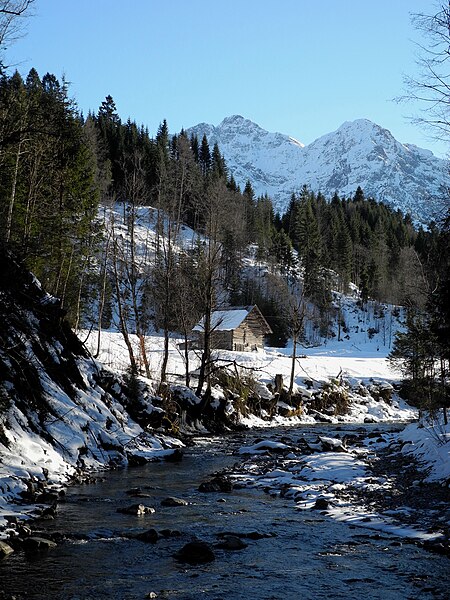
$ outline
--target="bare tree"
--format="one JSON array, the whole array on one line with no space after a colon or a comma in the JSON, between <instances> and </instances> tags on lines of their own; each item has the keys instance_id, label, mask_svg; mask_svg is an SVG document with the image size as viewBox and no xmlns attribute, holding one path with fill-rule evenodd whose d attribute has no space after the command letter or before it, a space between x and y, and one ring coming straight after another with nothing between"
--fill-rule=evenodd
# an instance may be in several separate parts
<instances>
[{"instance_id":1,"label":"bare tree","mask_svg":"<svg viewBox=\"0 0 450 600\"><path fill-rule=\"evenodd\" d=\"M211 318L217 302L217 292L221 278L220 268L221 264L222 246L221 242L223 225L227 208L226 198L227 192L225 184L221 179L211 182L205 194L204 213L206 217L205 230L206 237L203 243L199 245L198 267L199 271L199 283L198 288L204 315L203 320L203 346L200 364L198 384L196 390L197 397L201 395L203 387L206 381L205 403L209 400L211 388L210 379L212 364L211 349L213 326Z\"/></svg>"},{"instance_id":2,"label":"bare tree","mask_svg":"<svg viewBox=\"0 0 450 600\"><path fill-rule=\"evenodd\" d=\"M129 254L124 261L124 271L126 275L126 284L130 293L130 297L135 327L135 332L139 341L140 355L144 366L146 378L150 378L151 374L150 370L150 366L147 354L145 336L145 329L142 317L142 312L139 306L145 281L145 278L138 265L137 246L138 242L136 234L137 216L137 205L141 203L147 196L147 190L145 182L145 173L143 165L143 156L139 151L135 150L132 155L128 158L129 168L124 167L125 177L125 192L129 202L127 210L128 211L127 220L129 239Z\"/></svg>"},{"instance_id":3,"label":"bare tree","mask_svg":"<svg viewBox=\"0 0 450 600\"><path fill-rule=\"evenodd\" d=\"M181 298L182 290L181 279L175 276L179 251L180 237L180 230L182 222L182 210L186 193L190 191L192 184L189 169L194 160L186 137L180 135L173 144L173 160L169 161L165 152L160 149L158 169L158 182L156 191L157 205L157 235L155 257L155 264L151 274L151 290L150 294L153 298L155 311L155 323L163 330L164 340L160 379L161 383L166 383L169 355L169 349L170 335L177 321L176 314L178 309L177 298Z\"/></svg>"},{"instance_id":4,"label":"bare tree","mask_svg":"<svg viewBox=\"0 0 450 600\"><path fill-rule=\"evenodd\" d=\"M285 322L287 331L292 342L292 349L291 366L288 391L288 398L291 399L294 387L296 366L298 357L297 352L300 345L304 331L305 321L308 315L307 313L308 307L304 292L304 285L298 276L298 273L292 272L290 276L275 274L269 274L266 278L266 285L270 286L272 295L273 294L278 298L278 308L282 317Z\"/></svg>"},{"instance_id":5,"label":"bare tree","mask_svg":"<svg viewBox=\"0 0 450 600\"><path fill-rule=\"evenodd\" d=\"M126 306L124 300L123 279L119 272L120 265L124 263L120 259L120 253L119 237L115 229L114 217L112 214L111 219L112 253L112 259L114 283L116 294L117 310L119 321L119 328L121 332L129 354L131 372L135 374L138 372L137 363L132 345L128 328Z\"/></svg>"},{"instance_id":6,"label":"bare tree","mask_svg":"<svg viewBox=\"0 0 450 600\"><path fill-rule=\"evenodd\" d=\"M290 382L288 390L288 395L289 399L292 397L295 377L295 370L297 358L297 350L303 333L306 314L306 304L303 293L303 288L292 290L289 299L289 323L293 344L291 367Z\"/></svg>"},{"instance_id":7,"label":"bare tree","mask_svg":"<svg viewBox=\"0 0 450 600\"><path fill-rule=\"evenodd\" d=\"M174 300L175 304L174 309L177 316L178 327L183 336L183 357L185 368L185 386L190 387L190 363L189 354L190 338L192 329L201 316L198 309L198 278L194 260L187 254L181 253L177 262L176 269L177 293Z\"/></svg>"},{"instance_id":8,"label":"bare tree","mask_svg":"<svg viewBox=\"0 0 450 600\"><path fill-rule=\"evenodd\" d=\"M430 15L421 13L412 15L412 21L417 31L421 33L425 40L423 44L417 43L419 49L417 63L419 69L417 76L405 76L406 93L396 100L417 101L422 107L423 116L415 116L412 121L425 126L434 132L435 137L448 142L450 138L450 70L449 66L450 52L450 6L448 2L439 2L436 14Z\"/></svg>"},{"instance_id":9,"label":"bare tree","mask_svg":"<svg viewBox=\"0 0 450 600\"><path fill-rule=\"evenodd\" d=\"M10 45L24 34L24 21L31 13L30 9L35 0L0 0L0 71L4 69L3 59L3 55L5 51Z\"/></svg>"}]
</instances>

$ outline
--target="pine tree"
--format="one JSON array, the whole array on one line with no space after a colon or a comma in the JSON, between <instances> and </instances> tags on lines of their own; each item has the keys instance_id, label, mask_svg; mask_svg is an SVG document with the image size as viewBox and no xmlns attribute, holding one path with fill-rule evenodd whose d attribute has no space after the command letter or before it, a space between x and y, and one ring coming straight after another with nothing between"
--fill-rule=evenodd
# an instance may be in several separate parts
<instances>
[{"instance_id":1,"label":"pine tree","mask_svg":"<svg viewBox=\"0 0 450 600\"><path fill-rule=\"evenodd\" d=\"M120 119L118 115L116 105L111 95L107 95L105 99L101 104L98 111L98 119L103 121L109 124L120 125Z\"/></svg>"},{"instance_id":2,"label":"pine tree","mask_svg":"<svg viewBox=\"0 0 450 600\"><path fill-rule=\"evenodd\" d=\"M351 238L345 222L341 220L339 227L336 243L336 256L337 270L340 276L342 291L346 291L351 278L352 266L352 258L353 250Z\"/></svg>"},{"instance_id":3,"label":"pine tree","mask_svg":"<svg viewBox=\"0 0 450 600\"><path fill-rule=\"evenodd\" d=\"M213 151L211 157L211 170L214 177L221 178L226 178L227 174L227 170L224 158L221 154L217 142L213 145Z\"/></svg>"},{"instance_id":4,"label":"pine tree","mask_svg":"<svg viewBox=\"0 0 450 600\"><path fill-rule=\"evenodd\" d=\"M209 173L211 166L211 155L207 138L204 133L202 140L199 152L199 162L203 175L205 176Z\"/></svg>"},{"instance_id":5,"label":"pine tree","mask_svg":"<svg viewBox=\"0 0 450 600\"><path fill-rule=\"evenodd\" d=\"M200 150L199 149L199 144L198 139L196 135L192 134L190 141L191 148L194 158L195 162L198 163L199 161Z\"/></svg>"},{"instance_id":6,"label":"pine tree","mask_svg":"<svg viewBox=\"0 0 450 600\"><path fill-rule=\"evenodd\" d=\"M295 227L298 250L301 257L304 271L304 293L306 297L313 298L318 285L321 258L320 253L322 244L318 224L312 206L313 198L303 192L303 197L298 208L297 217Z\"/></svg>"}]
</instances>

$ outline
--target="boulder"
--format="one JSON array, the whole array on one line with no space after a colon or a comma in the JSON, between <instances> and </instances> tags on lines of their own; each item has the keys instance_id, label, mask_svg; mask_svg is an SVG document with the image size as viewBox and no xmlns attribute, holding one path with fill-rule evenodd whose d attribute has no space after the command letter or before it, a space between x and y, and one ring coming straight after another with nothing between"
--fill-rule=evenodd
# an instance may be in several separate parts
<instances>
[{"instance_id":1,"label":"boulder","mask_svg":"<svg viewBox=\"0 0 450 600\"><path fill-rule=\"evenodd\" d=\"M31 536L24 539L23 546L26 552L35 552L46 551L50 549L54 548L58 545L56 543L48 539L41 537L35 536Z\"/></svg>"},{"instance_id":2,"label":"boulder","mask_svg":"<svg viewBox=\"0 0 450 600\"><path fill-rule=\"evenodd\" d=\"M0 539L0 559L2 559L14 552L13 548L8 544Z\"/></svg>"},{"instance_id":3,"label":"boulder","mask_svg":"<svg viewBox=\"0 0 450 600\"><path fill-rule=\"evenodd\" d=\"M43 508L39 516L37 518L41 520L52 520L56 517L57 511L57 507L56 502L54 505L47 507Z\"/></svg>"},{"instance_id":4,"label":"boulder","mask_svg":"<svg viewBox=\"0 0 450 600\"><path fill-rule=\"evenodd\" d=\"M318 438L322 447L323 451L328 452L348 452L348 451L344 444L340 439L320 436Z\"/></svg>"},{"instance_id":5,"label":"boulder","mask_svg":"<svg viewBox=\"0 0 450 600\"><path fill-rule=\"evenodd\" d=\"M167 538L174 537L178 537L182 535L180 531L179 530L163 529L159 532L162 537Z\"/></svg>"},{"instance_id":6,"label":"boulder","mask_svg":"<svg viewBox=\"0 0 450 600\"><path fill-rule=\"evenodd\" d=\"M32 530L30 527L20 524L17 528L17 532L20 537L27 537L32 535Z\"/></svg>"},{"instance_id":7,"label":"boulder","mask_svg":"<svg viewBox=\"0 0 450 600\"><path fill-rule=\"evenodd\" d=\"M132 488L124 492L129 496L131 496L141 498L148 498L152 497L152 495L144 491L140 488Z\"/></svg>"},{"instance_id":8,"label":"boulder","mask_svg":"<svg viewBox=\"0 0 450 600\"><path fill-rule=\"evenodd\" d=\"M200 541L194 541L188 543L179 550L174 556L178 561L187 563L193 565L202 564L214 561L215 559L215 555L211 547L206 542Z\"/></svg>"},{"instance_id":9,"label":"boulder","mask_svg":"<svg viewBox=\"0 0 450 600\"><path fill-rule=\"evenodd\" d=\"M242 541L239 536L229 535L225 535L222 540L215 546L222 549L234 551L243 549L247 547L247 544Z\"/></svg>"},{"instance_id":10,"label":"boulder","mask_svg":"<svg viewBox=\"0 0 450 600\"><path fill-rule=\"evenodd\" d=\"M230 480L223 476L219 475L210 480L211 481L201 483L198 489L201 492L232 492L233 486Z\"/></svg>"},{"instance_id":11,"label":"boulder","mask_svg":"<svg viewBox=\"0 0 450 600\"><path fill-rule=\"evenodd\" d=\"M158 541L159 537L158 532L154 529L153 528L144 532L137 534L135 538L136 539L143 542L148 543L155 543Z\"/></svg>"},{"instance_id":12,"label":"boulder","mask_svg":"<svg viewBox=\"0 0 450 600\"><path fill-rule=\"evenodd\" d=\"M174 507L185 506L189 505L187 501L183 499L175 497L167 497L161 501L161 506L170 507Z\"/></svg>"},{"instance_id":13,"label":"boulder","mask_svg":"<svg viewBox=\"0 0 450 600\"><path fill-rule=\"evenodd\" d=\"M248 539L257 540L267 538L276 537L276 534L272 533L262 533L255 531L247 533L243 534L240 534L240 537L244 537Z\"/></svg>"},{"instance_id":14,"label":"boulder","mask_svg":"<svg viewBox=\"0 0 450 600\"><path fill-rule=\"evenodd\" d=\"M444 555L450 557L450 539L443 539L431 540L427 540L423 543L423 547L427 550L434 553Z\"/></svg>"},{"instance_id":15,"label":"boulder","mask_svg":"<svg viewBox=\"0 0 450 600\"><path fill-rule=\"evenodd\" d=\"M368 424L372 423L376 423L378 422L377 418L371 415L366 415L364 419L364 423Z\"/></svg>"},{"instance_id":16,"label":"boulder","mask_svg":"<svg viewBox=\"0 0 450 600\"><path fill-rule=\"evenodd\" d=\"M320 497L318 498L317 498L314 506L313 509L318 510L324 510L328 509L329 505L328 499Z\"/></svg>"},{"instance_id":17,"label":"boulder","mask_svg":"<svg viewBox=\"0 0 450 600\"><path fill-rule=\"evenodd\" d=\"M128 453L127 455L128 465L132 467L141 466L143 466L149 462L148 458L139 454Z\"/></svg>"},{"instance_id":18,"label":"boulder","mask_svg":"<svg viewBox=\"0 0 450 600\"><path fill-rule=\"evenodd\" d=\"M180 449L176 448L178 449L173 450L173 452L164 456L165 461L170 462L180 462L183 457L183 453Z\"/></svg>"},{"instance_id":19,"label":"boulder","mask_svg":"<svg viewBox=\"0 0 450 600\"><path fill-rule=\"evenodd\" d=\"M118 507L117 512L123 514L141 516L147 514L151 514L155 513L155 509L151 507L140 504L134 504L127 507L119 508Z\"/></svg>"}]
</instances>

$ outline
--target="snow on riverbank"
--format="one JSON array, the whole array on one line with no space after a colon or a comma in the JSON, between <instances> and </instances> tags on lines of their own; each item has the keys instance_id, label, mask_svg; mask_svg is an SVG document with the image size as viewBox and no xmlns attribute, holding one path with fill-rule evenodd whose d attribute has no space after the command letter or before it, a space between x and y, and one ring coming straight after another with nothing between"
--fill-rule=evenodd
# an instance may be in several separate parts
<instances>
[{"instance_id":1,"label":"snow on riverbank","mask_svg":"<svg viewBox=\"0 0 450 600\"><path fill-rule=\"evenodd\" d=\"M409 425L400 433L399 438L404 444L402 448L402 454L413 456L416 459L423 470L427 472L426 481L446 481L450 488L450 424L445 425L443 421L443 417L441 413L433 417L429 416L425 417L418 423L413 423Z\"/></svg>"},{"instance_id":2,"label":"snow on riverbank","mask_svg":"<svg viewBox=\"0 0 450 600\"><path fill-rule=\"evenodd\" d=\"M255 487L273 495L293 500L298 511L318 511L338 521L395 535L429 542L441 538L450 523L441 522L439 531L428 531L418 523L402 523L402 516L410 510L406 507L389 510L375 509L365 498L374 492L387 496L396 492L390 479L376 475L369 469L368 462L375 457L374 449L383 447L392 442L396 434L378 431L372 435L367 431L356 436L350 433L353 442L360 441L354 446L345 446L346 435L341 439L332 439L319 436L315 442L311 441L311 430L307 436L303 435L296 442L290 433L286 432L282 440L271 438L262 440L255 444L242 447L239 453L247 458L240 467L231 469L231 480L239 487Z\"/></svg>"},{"instance_id":3,"label":"snow on riverbank","mask_svg":"<svg viewBox=\"0 0 450 600\"><path fill-rule=\"evenodd\" d=\"M349 398L349 413L338 417L328 414L321 417L329 422L349 422L410 421L418 418L418 412L403 401L394 393L392 387L399 379L399 373L393 370L386 358L387 349L380 351L372 339L365 343L361 340L358 347L343 342L331 341L327 346L303 349L304 354L296 360L294 392L303 396L306 403L313 393L332 380L338 386L342 384L342 392ZM263 394L268 393L267 386L273 384L276 374L281 375L285 384L289 381L292 361L291 356L292 348L268 348L254 352L236 352L221 350L214 351L214 358L219 365L236 364L237 371L245 375L251 375L258 383L258 389ZM113 331L103 331L101 335L99 359L114 370L125 372L129 365L126 346L120 333ZM263 427L316 422L315 418L305 411L300 415L286 417L280 414L274 415L269 424L266 416L259 417L253 414L239 418L239 422L250 427ZM168 372L173 383L182 383L185 370L184 358L177 345L181 340L172 338L169 348ZM147 337L147 352L151 371L157 379L161 367L163 340L161 336L154 334ZM97 348L98 333L83 331L79 334L91 352ZM190 368L193 374L200 364L199 353L190 351ZM137 336L131 335L131 342L139 356L139 344ZM386 401L381 397L384 389L393 400Z\"/></svg>"},{"instance_id":4,"label":"snow on riverbank","mask_svg":"<svg viewBox=\"0 0 450 600\"><path fill-rule=\"evenodd\" d=\"M38 424L39 418L23 412L18 406L12 405L7 414L8 426L2 428L2 442L0 446L0 530L10 517L26 518L39 515L42 506L65 485L90 473L113 466L125 466L130 463L164 458L183 445L178 439L160 434L151 435L132 419L121 401L125 399L117 382L113 393L109 393L98 382L101 367L92 360L79 359L78 365L86 386L85 390L78 389L75 394L69 394L51 380L45 371L41 370L41 382L46 391L49 410L42 423Z\"/></svg>"}]
</instances>

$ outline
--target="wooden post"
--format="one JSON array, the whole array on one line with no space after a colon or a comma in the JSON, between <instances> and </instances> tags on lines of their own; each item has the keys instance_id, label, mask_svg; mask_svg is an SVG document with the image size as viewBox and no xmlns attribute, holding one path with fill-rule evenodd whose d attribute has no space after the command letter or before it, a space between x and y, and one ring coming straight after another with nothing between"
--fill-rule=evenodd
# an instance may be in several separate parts
<instances>
[{"instance_id":1,"label":"wooden post","mask_svg":"<svg viewBox=\"0 0 450 600\"><path fill-rule=\"evenodd\" d=\"M275 392L276 394L280 394L282 390L283 386L283 378L282 374L276 374L275 377Z\"/></svg>"}]
</instances>

